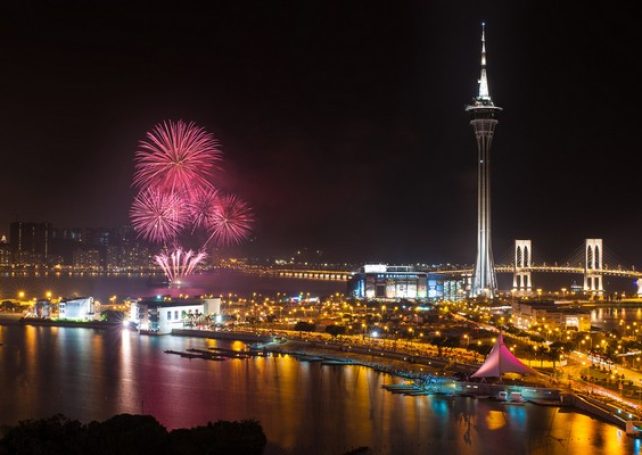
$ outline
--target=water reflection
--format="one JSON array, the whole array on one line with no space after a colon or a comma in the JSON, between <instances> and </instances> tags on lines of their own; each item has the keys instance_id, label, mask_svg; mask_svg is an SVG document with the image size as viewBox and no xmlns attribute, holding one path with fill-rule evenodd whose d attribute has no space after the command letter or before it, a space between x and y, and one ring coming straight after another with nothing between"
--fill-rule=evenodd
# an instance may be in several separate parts
<instances>
[{"instance_id":1,"label":"water reflection","mask_svg":"<svg viewBox=\"0 0 642 455\"><path fill-rule=\"evenodd\" d=\"M56 296L93 296L100 300L105 300L113 295L138 297L172 293L184 293L198 295L205 293L224 294L230 292L248 295L253 292L268 294L286 291L294 295L300 292L310 292L314 295L325 295L336 292L345 292L345 282L303 280L287 280L278 278L257 276L229 270L219 270L191 276L184 283L182 287L169 289L161 286L159 277L154 278L133 276L70 276L50 274L38 277L30 276L12 276L0 275L0 288L4 298L15 298L20 291L24 291L27 298L44 297L49 290Z\"/></svg>"},{"instance_id":2,"label":"water reflection","mask_svg":"<svg viewBox=\"0 0 642 455\"><path fill-rule=\"evenodd\" d=\"M532 406L508 406L484 400L440 397L406 397L385 392L381 386L392 378L362 367L332 367L300 362L289 356L210 362L197 359L189 360L162 353L166 349L181 350L209 345L241 348L238 344L167 336L147 337L120 330L105 332L82 329L13 326L0 328L0 359L3 369L0 379L0 388L3 392L3 405L0 409L0 423L13 423L21 419L48 416L59 411L81 420L103 419L119 412L150 412L168 427L194 426L211 420L255 418L261 420L270 441L267 453L341 453L359 446L369 446L384 454L434 453L475 455L493 452L497 455L518 453L536 454L599 453L614 455L640 452L640 446L617 429L586 416L552 408Z\"/></svg>"},{"instance_id":3,"label":"water reflection","mask_svg":"<svg viewBox=\"0 0 642 455\"><path fill-rule=\"evenodd\" d=\"M591 310L591 323L595 325L611 327L617 325L622 319L625 323L638 322L642 322L642 307L634 306L627 307L627 308L615 306L605 306L607 307L602 307Z\"/></svg>"}]
</instances>

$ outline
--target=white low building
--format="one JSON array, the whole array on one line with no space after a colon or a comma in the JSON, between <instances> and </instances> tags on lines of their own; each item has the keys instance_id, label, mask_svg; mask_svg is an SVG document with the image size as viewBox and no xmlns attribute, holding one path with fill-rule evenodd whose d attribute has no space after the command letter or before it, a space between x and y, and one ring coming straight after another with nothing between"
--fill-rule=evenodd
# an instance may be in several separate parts
<instances>
[{"instance_id":1,"label":"white low building","mask_svg":"<svg viewBox=\"0 0 642 455\"><path fill-rule=\"evenodd\" d=\"M93 309L94 303L93 297L82 297L78 298L64 299L58 303L59 313L59 319L80 320L88 320L93 319L94 313Z\"/></svg>"},{"instance_id":2,"label":"white low building","mask_svg":"<svg viewBox=\"0 0 642 455\"><path fill-rule=\"evenodd\" d=\"M174 299L160 296L155 298L136 301L131 304L130 313L130 321L138 324L140 330L161 333L171 333L172 329L177 328L183 328L186 322L190 320L204 315L207 316L220 314L221 302L221 298L195 299L186 299L182 298Z\"/></svg>"}]
</instances>

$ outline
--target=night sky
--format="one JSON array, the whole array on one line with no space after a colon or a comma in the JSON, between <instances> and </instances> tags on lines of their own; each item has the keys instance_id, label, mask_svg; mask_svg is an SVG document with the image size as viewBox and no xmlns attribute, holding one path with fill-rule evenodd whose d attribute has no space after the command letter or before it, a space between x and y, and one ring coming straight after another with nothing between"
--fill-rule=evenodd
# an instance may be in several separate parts
<instances>
[{"instance_id":1,"label":"night sky","mask_svg":"<svg viewBox=\"0 0 642 455\"><path fill-rule=\"evenodd\" d=\"M241 250L250 255L285 255L298 248L322 249L327 259L472 263L476 238L476 147L464 108L478 89L480 21L486 20L491 96L504 110L493 144L493 217L496 261L509 257L513 238L533 239L535 261L567 261L587 237L601 237L620 262L642 266L640 122L641 66L640 11L623 8L589 10L586 2L561 7L554 2L383 2L360 1L240 2L138 2L4 1L0 7L0 181L0 227L14 220L53 222L57 226L111 226L128 223L133 155L138 140L156 123L166 118L194 120L216 135L223 144L226 172L218 182L252 203L258 220L253 241Z\"/></svg>"}]
</instances>

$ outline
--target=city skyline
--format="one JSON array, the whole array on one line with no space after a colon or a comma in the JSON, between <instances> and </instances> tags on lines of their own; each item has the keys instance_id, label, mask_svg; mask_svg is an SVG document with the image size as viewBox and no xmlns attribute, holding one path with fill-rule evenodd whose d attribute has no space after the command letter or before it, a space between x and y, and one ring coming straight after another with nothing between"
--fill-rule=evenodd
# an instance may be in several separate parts
<instances>
[{"instance_id":1,"label":"city skyline","mask_svg":"<svg viewBox=\"0 0 642 455\"><path fill-rule=\"evenodd\" d=\"M1 455L113 453L183 455L210 453L343 455L370 454L642 454L642 243L639 230L637 96L642 67L639 56L642 8L581 5L553 2L303 1L178 2L127 0L95 2L32 0L0 3L0 182L0 325Z\"/></svg>"},{"instance_id":2,"label":"city skyline","mask_svg":"<svg viewBox=\"0 0 642 455\"><path fill-rule=\"evenodd\" d=\"M641 221L636 211L634 103L630 102L639 69L633 55L638 42L633 24L639 16L540 6L471 6L463 15L451 8L410 2L391 12L378 5L367 11L353 5L307 5L285 11L257 6L249 13L236 6L220 6L212 27L199 17L199 9L173 10L115 3L111 6L79 7L61 12L45 7L5 6L3 31L5 75L4 111L6 162L0 175L12 188L0 197L2 226L14 220L50 221L56 225L96 226L125 223L132 198L130 157L141 134L163 118L194 120L222 138L230 179L220 183L252 203L258 222L254 241L241 251L247 254L271 255L304 247L323 249L328 258L384 259L393 262L474 262L475 188L473 143L462 110L473 90L477 70L479 21L488 21L493 39L493 93L507 110L494 149L493 202L495 256L498 262L511 253L513 238L531 238L536 245L536 260L565 262L586 238L601 238L628 266L636 263L642 252L636 241L636 225ZM595 116L595 99L607 108ZM124 42L135 43L127 50L121 49Z\"/></svg>"}]
</instances>

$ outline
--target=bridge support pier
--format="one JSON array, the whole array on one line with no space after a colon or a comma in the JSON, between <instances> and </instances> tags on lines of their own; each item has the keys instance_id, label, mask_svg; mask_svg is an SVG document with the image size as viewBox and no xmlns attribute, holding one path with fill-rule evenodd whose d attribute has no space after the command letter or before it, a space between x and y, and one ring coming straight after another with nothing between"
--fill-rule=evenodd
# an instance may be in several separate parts
<instances>
[{"instance_id":1,"label":"bridge support pier","mask_svg":"<svg viewBox=\"0 0 642 455\"><path fill-rule=\"evenodd\" d=\"M637 295L638 297L642 297L642 278L638 278L636 282L637 286Z\"/></svg>"},{"instance_id":2,"label":"bridge support pier","mask_svg":"<svg viewBox=\"0 0 642 455\"><path fill-rule=\"evenodd\" d=\"M531 240L515 240L514 262L513 279L513 289L520 295L529 295L532 291L532 277L530 269L532 265L532 244Z\"/></svg>"},{"instance_id":3,"label":"bridge support pier","mask_svg":"<svg viewBox=\"0 0 642 455\"><path fill-rule=\"evenodd\" d=\"M584 284L584 291L596 294L600 296L604 293L603 283L603 273L602 275L603 265L602 261L603 257L603 239L586 239L585 244L585 261Z\"/></svg>"}]
</instances>

